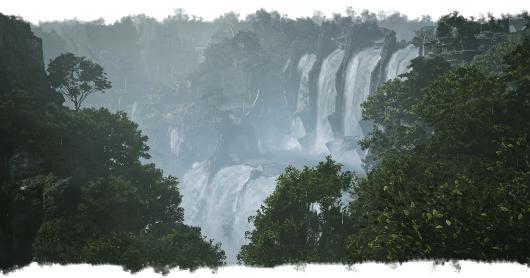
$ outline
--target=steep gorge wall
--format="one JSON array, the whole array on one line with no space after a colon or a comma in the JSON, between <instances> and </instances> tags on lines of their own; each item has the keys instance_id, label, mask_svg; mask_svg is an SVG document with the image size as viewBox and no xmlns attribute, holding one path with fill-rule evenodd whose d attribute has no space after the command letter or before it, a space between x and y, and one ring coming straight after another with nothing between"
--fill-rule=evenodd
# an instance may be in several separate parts
<instances>
[{"instance_id":1,"label":"steep gorge wall","mask_svg":"<svg viewBox=\"0 0 530 278\"><path fill-rule=\"evenodd\" d=\"M0 14L0 165L0 268L5 269L14 265L25 265L32 261L32 244L42 219L42 199L39 195L42 189L42 185L49 182L41 176L49 174L43 165L42 154L36 151L42 143L44 134L35 135L35 122L30 117L38 118L42 112L32 110L53 102L60 104L63 100L61 95L52 91L49 86L44 68L41 40L32 33L29 24L18 18ZM29 111L25 110L28 106L33 108Z\"/></svg>"},{"instance_id":2,"label":"steep gorge wall","mask_svg":"<svg viewBox=\"0 0 530 278\"><path fill-rule=\"evenodd\" d=\"M29 92L40 93L49 93L49 86L44 68L42 45L41 39L35 36L31 30L30 25L18 18L0 14L0 89L4 90L25 90Z\"/></svg>"}]
</instances>

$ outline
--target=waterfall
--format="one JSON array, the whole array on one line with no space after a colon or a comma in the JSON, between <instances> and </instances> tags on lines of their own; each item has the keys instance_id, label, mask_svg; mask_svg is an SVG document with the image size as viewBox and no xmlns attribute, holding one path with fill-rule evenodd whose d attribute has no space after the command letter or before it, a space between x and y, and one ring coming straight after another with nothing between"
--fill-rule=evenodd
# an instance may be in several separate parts
<instances>
[{"instance_id":1,"label":"waterfall","mask_svg":"<svg viewBox=\"0 0 530 278\"><path fill-rule=\"evenodd\" d=\"M241 164L225 167L214 173L213 178L209 182L208 177L209 171L207 162L196 163L183 179L181 191L183 197L182 206L185 212L186 224L201 226L204 235L213 240L222 242L222 247L227 256L227 263L235 263L237 254L241 246L247 242L243 233L253 229L252 224L248 222L248 217L254 215L266 197L272 193L275 187L276 176L266 176L262 174L263 169L262 165L254 166Z\"/></svg>"},{"instance_id":2,"label":"waterfall","mask_svg":"<svg viewBox=\"0 0 530 278\"><path fill-rule=\"evenodd\" d=\"M200 209L200 204L198 201L200 197L206 195L205 191L209 181L209 169L207 161L199 163L194 163L184 176L181 184L179 187L179 191L182 195L182 201L181 205L184 210L184 220L186 224L193 225L199 225L197 219Z\"/></svg>"},{"instance_id":3,"label":"waterfall","mask_svg":"<svg viewBox=\"0 0 530 278\"><path fill-rule=\"evenodd\" d=\"M284 65L282 72L285 73L289 67L291 63L291 58L289 58Z\"/></svg>"},{"instance_id":4,"label":"waterfall","mask_svg":"<svg viewBox=\"0 0 530 278\"><path fill-rule=\"evenodd\" d=\"M386 68L386 80L394 79L399 75L406 72L409 65L411 61L419 55L419 49L412 45L408 45L407 47L400 49L393 54L390 59Z\"/></svg>"},{"instance_id":5,"label":"waterfall","mask_svg":"<svg viewBox=\"0 0 530 278\"><path fill-rule=\"evenodd\" d=\"M290 131L291 131L289 135L284 138L284 143L283 145L285 150L294 151L301 151L303 150L302 146L298 140L300 138L304 137L306 134L304 126L302 121L300 117L297 117L291 121Z\"/></svg>"},{"instance_id":6,"label":"waterfall","mask_svg":"<svg viewBox=\"0 0 530 278\"><path fill-rule=\"evenodd\" d=\"M336 95L337 93L335 86L336 74L344 56L344 51L339 49L338 49L333 52L323 61L318 79L317 92L317 112L316 135L314 149L315 152L320 153L325 153L330 152L325 144L333 140L333 133L328 118L335 110Z\"/></svg>"},{"instance_id":7,"label":"waterfall","mask_svg":"<svg viewBox=\"0 0 530 278\"><path fill-rule=\"evenodd\" d=\"M131 110L131 114L130 117L131 121L136 122L137 122L136 114L138 105L138 103L139 102L135 101L132 106Z\"/></svg>"},{"instance_id":8,"label":"waterfall","mask_svg":"<svg viewBox=\"0 0 530 278\"><path fill-rule=\"evenodd\" d=\"M316 61L316 55L307 53L300 60L298 64L297 69L300 74L300 79L297 98L297 107L296 112L299 113L305 110L309 103L309 74L313 66Z\"/></svg>"},{"instance_id":9,"label":"waterfall","mask_svg":"<svg viewBox=\"0 0 530 278\"><path fill-rule=\"evenodd\" d=\"M359 123L362 118L361 103L365 101L370 93L371 74L381 58L381 47L372 47L363 50L358 53L350 60L346 70L346 75L344 91L344 106L343 121L344 135L347 137L357 137L359 138L363 136L361 127Z\"/></svg>"},{"instance_id":10,"label":"waterfall","mask_svg":"<svg viewBox=\"0 0 530 278\"><path fill-rule=\"evenodd\" d=\"M291 128L292 136L295 138L301 138L305 136L306 134L306 133L302 120L301 121L300 117L297 117L292 121Z\"/></svg>"},{"instance_id":11,"label":"waterfall","mask_svg":"<svg viewBox=\"0 0 530 278\"><path fill-rule=\"evenodd\" d=\"M183 139L179 134L176 128L172 128L170 134L170 151L178 157L180 153L180 149L182 142L183 144Z\"/></svg>"},{"instance_id":12,"label":"waterfall","mask_svg":"<svg viewBox=\"0 0 530 278\"><path fill-rule=\"evenodd\" d=\"M300 78L297 97L297 106L295 114L303 113L307 108L309 104L309 74L313 66L316 61L316 55L307 53L301 57L299 62L297 66L297 70L300 74ZM283 148L290 151L302 151L302 147L298 139L305 136L305 128L302 121L300 117L296 117L291 123L290 134L284 137Z\"/></svg>"}]
</instances>

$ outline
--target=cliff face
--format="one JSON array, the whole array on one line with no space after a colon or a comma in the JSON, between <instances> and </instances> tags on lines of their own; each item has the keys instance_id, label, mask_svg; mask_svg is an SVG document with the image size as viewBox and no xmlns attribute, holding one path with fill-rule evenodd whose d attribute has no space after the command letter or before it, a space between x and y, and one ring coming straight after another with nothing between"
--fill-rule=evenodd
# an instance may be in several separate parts
<instances>
[{"instance_id":1,"label":"cliff face","mask_svg":"<svg viewBox=\"0 0 530 278\"><path fill-rule=\"evenodd\" d=\"M46 91L49 86L46 77L43 60L42 44L41 39L36 37L32 32L29 24L15 17L0 14L0 89L5 90L21 89L30 92Z\"/></svg>"},{"instance_id":2,"label":"cliff face","mask_svg":"<svg viewBox=\"0 0 530 278\"><path fill-rule=\"evenodd\" d=\"M53 92L50 88L45 74L41 44L41 40L32 34L29 24L15 17L10 17L0 14L0 189L0 268L8 268L14 265L24 265L31 261L31 246L42 217L40 213L42 187L44 180L38 175L45 174L38 155L33 151L34 147L42 138L36 138L33 130L35 122L28 118L40 116L36 108L49 101L62 101L62 96ZM27 100L30 95L32 100Z\"/></svg>"},{"instance_id":3,"label":"cliff face","mask_svg":"<svg viewBox=\"0 0 530 278\"><path fill-rule=\"evenodd\" d=\"M38 159L28 154L30 147L24 146L27 142L20 138L26 138L25 130L28 116L20 116L26 113L32 113L37 116L39 112L31 109L24 110L20 103L31 102L31 105L42 106L51 102L60 105L64 100L62 96L51 89L49 85L44 67L42 46L41 39L35 36L32 32L29 24L16 17L0 14L0 96L5 103L1 103L3 112L1 129L5 134L0 142L0 156L2 160L0 178L0 182L17 180L37 175L38 169L43 169L37 164ZM31 101L25 100L27 95L32 97Z\"/></svg>"}]
</instances>

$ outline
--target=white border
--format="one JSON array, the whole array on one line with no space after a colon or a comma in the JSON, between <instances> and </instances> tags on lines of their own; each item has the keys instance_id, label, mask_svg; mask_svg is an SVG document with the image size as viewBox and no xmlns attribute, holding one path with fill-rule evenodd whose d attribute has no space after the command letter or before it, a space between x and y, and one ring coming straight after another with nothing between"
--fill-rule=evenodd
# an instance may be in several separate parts
<instances>
[{"instance_id":1,"label":"white border","mask_svg":"<svg viewBox=\"0 0 530 278\"><path fill-rule=\"evenodd\" d=\"M315 265L317 264L283 266L274 268L254 268L239 266L227 266L214 270L205 268L192 271L173 269L165 276L159 273L155 273L152 268L142 270L134 275L125 271L121 267L107 265L93 266L86 264L61 266L63 265L40 265L33 263L27 267L9 272L5 277L13 278L32 277L73 277L78 278L109 277L115 278L128 277L142 278L147 277L211 277L219 278L223 277L268 278L277 276L294 278L301 277L327 277L331 278L346 277L360 278L365 277L390 277L394 278L429 277L493 277L526 278L530 277L530 267L515 263L480 263L469 261L460 261L453 263L436 264L431 261L423 261L398 264L386 264L372 263L356 264L351 266L339 265Z\"/></svg>"}]
</instances>

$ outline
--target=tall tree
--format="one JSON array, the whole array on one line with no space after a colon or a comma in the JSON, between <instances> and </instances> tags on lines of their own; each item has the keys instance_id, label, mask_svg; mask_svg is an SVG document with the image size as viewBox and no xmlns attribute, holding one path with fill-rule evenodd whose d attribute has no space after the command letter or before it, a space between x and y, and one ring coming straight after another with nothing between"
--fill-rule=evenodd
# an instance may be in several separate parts
<instances>
[{"instance_id":1,"label":"tall tree","mask_svg":"<svg viewBox=\"0 0 530 278\"><path fill-rule=\"evenodd\" d=\"M78 263L104 263L119 264L134 271L148 266L161 267L178 267L192 268L203 266L215 267L222 265L225 257L220 245L204 239L198 228L183 225L183 210L180 206L181 196L178 191L176 178L163 176L162 172L152 164L142 165L139 158L148 158L147 137L141 135L137 125L129 120L124 113L111 113L105 109L84 109L69 115L66 120L62 151L57 159L49 162L50 168L60 177L56 182L43 186L43 221L33 244L33 256L39 262Z\"/></svg>"},{"instance_id":2,"label":"tall tree","mask_svg":"<svg viewBox=\"0 0 530 278\"><path fill-rule=\"evenodd\" d=\"M111 89L111 82L107 79L106 74L101 66L83 57L78 57L71 53L63 53L50 62L47 69L49 76L49 80L52 87L54 89L70 100L73 104L76 111L79 110L84 100L90 95L97 92L104 93L106 89Z\"/></svg>"}]
</instances>

